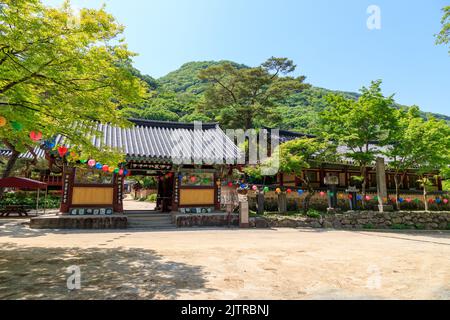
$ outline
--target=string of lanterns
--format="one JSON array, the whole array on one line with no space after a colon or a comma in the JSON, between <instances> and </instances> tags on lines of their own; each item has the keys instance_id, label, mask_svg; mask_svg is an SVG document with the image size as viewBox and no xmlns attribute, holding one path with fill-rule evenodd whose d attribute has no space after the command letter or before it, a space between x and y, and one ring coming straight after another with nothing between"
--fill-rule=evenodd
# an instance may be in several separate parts
<instances>
[{"instance_id":1,"label":"string of lanterns","mask_svg":"<svg viewBox=\"0 0 450 320\"><path fill-rule=\"evenodd\" d=\"M255 184L251 186L251 189L256 192L256 191L261 190L266 193L272 190L277 194L284 192L281 187L270 188L269 186L259 186ZM448 198L441 197L443 198L435 197L437 198L429 198L428 201L429 203L444 204L448 204L450 201ZM362 201L364 197L366 201L377 201L380 199L377 195L372 197L369 195L363 196L359 194L355 196L357 201ZM236 186L241 189L250 189L249 185L244 183L237 183L229 182L225 183L229 188ZM422 201L418 198L413 199L409 197L405 198L400 197L398 200L400 204L401 203L405 202L409 203L413 202L417 204ZM346 199L353 200L353 194L347 194L347 195L340 193L337 195L338 199ZM330 191L327 192L321 191L318 193L321 198L326 196L333 197L334 193ZM387 202L390 201L394 203L396 200L393 196L392 198L382 198L383 202ZM297 193L299 196L303 195L308 192L301 189L297 189ZM283 190L288 194L292 194L293 190L289 188Z\"/></svg>"}]
</instances>

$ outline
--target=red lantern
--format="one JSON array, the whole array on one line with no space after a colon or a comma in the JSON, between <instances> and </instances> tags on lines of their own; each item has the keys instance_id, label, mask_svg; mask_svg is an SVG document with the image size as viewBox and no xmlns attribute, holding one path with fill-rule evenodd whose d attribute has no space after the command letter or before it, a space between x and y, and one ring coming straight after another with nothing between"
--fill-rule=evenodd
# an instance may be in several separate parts
<instances>
[{"instance_id":1,"label":"red lantern","mask_svg":"<svg viewBox=\"0 0 450 320\"><path fill-rule=\"evenodd\" d=\"M64 157L67 153L68 152L68 148L64 146L60 146L59 148L58 146L58 152L60 156L60 157Z\"/></svg>"},{"instance_id":2,"label":"red lantern","mask_svg":"<svg viewBox=\"0 0 450 320\"><path fill-rule=\"evenodd\" d=\"M288 194L292 192L292 190L291 189L287 189L286 191Z\"/></svg>"},{"instance_id":3,"label":"red lantern","mask_svg":"<svg viewBox=\"0 0 450 320\"><path fill-rule=\"evenodd\" d=\"M429 203L433 203L434 201L431 197L428 201Z\"/></svg>"},{"instance_id":4,"label":"red lantern","mask_svg":"<svg viewBox=\"0 0 450 320\"><path fill-rule=\"evenodd\" d=\"M191 182L194 183L196 182L197 178L195 176L191 176L190 179Z\"/></svg>"},{"instance_id":5,"label":"red lantern","mask_svg":"<svg viewBox=\"0 0 450 320\"><path fill-rule=\"evenodd\" d=\"M322 191L319 193L321 197L325 196L325 192Z\"/></svg>"},{"instance_id":6,"label":"red lantern","mask_svg":"<svg viewBox=\"0 0 450 320\"><path fill-rule=\"evenodd\" d=\"M124 171L125 170L121 169L119 171L119 175L123 175Z\"/></svg>"},{"instance_id":7,"label":"red lantern","mask_svg":"<svg viewBox=\"0 0 450 320\"><path fill-rule=\"evenodd\" d=\"M366 201L370 201L371 199L371 197L367 195L365 198Z\"/></svg>"},{"instance_id":8,"label":"red lantern","mask_svg":"<svg viewBox=\"0 0 450 320\"><path fill-rule=\"evenodd\" d=\"M102 169L104 172L108 172L109 170L109 166L107 165L103 165Z\"/></svg>"},{"instance_id":9,"label":"red lantern","mask_svg":"<svg viewBox=\"0 0 450 320\"><path fill-rule=\"evenodd\" d=\"M351 200L353 197L350 193L348 196L348 200L349 198Z\"/></svg>"},{"instance_id":10,"label":"red lantern","mask_svg":"<svg viewBox=\"0 0 450 320\"><path fill-rule=\"evenodd\" d=\"M229 182L228 185L229 187L233 187L233 183L231 182Z\"/></svg>"},{"instance_id":11,"label":"red lantern","mask_svg":"<svg viewBox=\"0 0 450 320\"><path fill-rule=\"evenodd\" d=\"M131 176L131 170L128 170L127 174L125 175L127 176Z\"/></svg>"},{"instance_id":12,"label":"red lantern","mask_svg":"<svg viewBox=\"0 0 450 320\"><path fill-rule=\"evenodd\" d=\"M37 141L41 140L42 136L42 133L40 132L31 131L30 133L30 137L33 141Z\"/></svg>"}]
</instances>

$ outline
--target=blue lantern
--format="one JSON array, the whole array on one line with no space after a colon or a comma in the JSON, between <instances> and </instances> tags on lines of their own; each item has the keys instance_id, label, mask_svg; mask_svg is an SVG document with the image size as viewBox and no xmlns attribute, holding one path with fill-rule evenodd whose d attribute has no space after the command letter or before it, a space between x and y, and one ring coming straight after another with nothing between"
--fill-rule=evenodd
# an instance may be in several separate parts
<instances>
[{"instance_id":1,"label":"blue lantern","mask_svg":"<svg viewBox=\"0 0 450 320\"><path fill-rule=\"evenodd\" d=\"M99 162L97 162L95 166L95 168L100 169L102 169L103 165Z\"/></svg>"},{"instance_id":2,"label":"blue lantern","mask_svg":"<svg viewBox=\"0 0 450 320\"><path fill-rule=\"evenodd\" d=\"M297 191L299 195L301 195L305 192L301 189L300 189Z\"/></svg>"},{"instance_id":3,"label":"blue lantern","mask_svg":"<svg viewBox=\"0 0 450 320\"><path fill-rule=\"evenodd\" d=\"M246 185L245 184L241 184L240 187L242 189L246 189Z\"/></svg>"},{"instance_id":4,"label":"blue lantern","mask_svg":"<svg viewBox=\"0 0 450 320\"><path fill-rule=\"evenodd\" d=\"M442 201L441 200L440 198L436 198L435 202L438 204Z\"/></svg>"},{"instance_id":5,"label":"blue lantern","mask_svg":"<svg viewBox=\"0 0 450 320\"><path fill-rule=\"evenodd\" d=\"M357 195L356 199L359 201L363 200L362 199L362 196L361 195Z\"/></svg>"},{"instance_id":6,"label":"blue lantern","mask_svg":"<svg viewBox=\"0 0 450 320\"><path fill-rule=\"evenodd\" d=\"M403 198L399 198L398 200L401 204L402 202L403 204L404 200Z\"/></svg>"},{"instance_id":7,"label":"blue lantern","mask_svg":"<svg viewBox=\"0 0 450 320\"><path fill-rule=\"evenodd\" d=\"M128 170L124 170L123 174L125 177L128 173Z\"/></svg>"}]
</instances>

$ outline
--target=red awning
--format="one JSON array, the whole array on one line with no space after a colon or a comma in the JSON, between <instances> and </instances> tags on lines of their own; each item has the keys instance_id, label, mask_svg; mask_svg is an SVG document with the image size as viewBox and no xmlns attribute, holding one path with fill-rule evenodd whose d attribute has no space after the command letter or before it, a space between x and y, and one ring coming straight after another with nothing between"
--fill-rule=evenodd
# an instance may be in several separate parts
<instances>
[{"instance_id":1,"label":"red awning","mask_svg":"<svg viewBox=\"0 0 450 320\"><path fill-rule=\"evenodd\" d=\"M9 178L0 179L0 187L9 188L13 188L32 189L45 189L47 188L47 184L39 181L26 178L18 177L7 177Z\"/></svg>"}]
</instances>

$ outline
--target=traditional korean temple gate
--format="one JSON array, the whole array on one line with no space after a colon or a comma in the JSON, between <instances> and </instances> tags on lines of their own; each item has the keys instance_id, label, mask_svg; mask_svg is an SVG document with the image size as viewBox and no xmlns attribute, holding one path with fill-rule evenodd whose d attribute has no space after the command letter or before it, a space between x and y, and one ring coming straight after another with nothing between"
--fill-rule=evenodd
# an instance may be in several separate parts
<instances>
[{"instance_id":1,"label":"traditional korean temple gate","mask_svg":"<svg viewBox=\"0 0 450 320\"><path fill-rule=\"evenodd\" d=\"M158 178L158 205L161 211L166 212L199 213L208 213L220 209L220 190L222 173L228 171L230 163L234 163L237 158L239 151L236 146L215 123L197 125L191 124L156 121L138 120L133 119L134 127L125 129L99 124L97 129L103 133L103 138L94 140L94 144L99 147L106 146L119 149L126 153L126 169L130 171L132 175L143 175L154 176ZM63 193L61 207L61 212L68 214L107 214L124 212L123 203L124 177L118 174L110 173L104 173L98 170L94 173L86 169L66 167L63 174Z\"/></svg>"}]
</instances>

